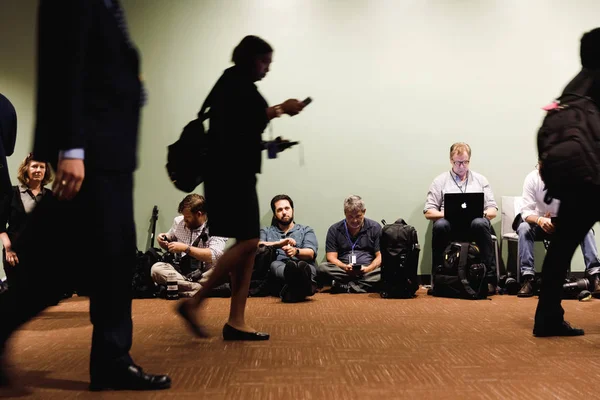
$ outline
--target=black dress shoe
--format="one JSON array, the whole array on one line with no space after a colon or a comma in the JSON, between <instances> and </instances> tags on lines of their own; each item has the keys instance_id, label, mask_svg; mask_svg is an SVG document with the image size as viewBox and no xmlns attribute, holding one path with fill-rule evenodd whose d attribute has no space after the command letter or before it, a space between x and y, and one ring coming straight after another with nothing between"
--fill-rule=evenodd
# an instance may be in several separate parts
<instances>
[{"instance_id":1,"label":"black dress shoe","mask_svg":"<svg viewBox=\"0 0 600 400\"><path fill-rule=\"evenodd\" d=\"M584 335L584 330L582 329L572 327L567 321L563 321L562 324L557 325L548 327L534 326L533 335L537 337L565 336L579 336Z\"/></svg>"},{"instance_id":2,"label":"black dress shoe","mask_svg":"<svg viewBox=\"0 0 600 400\"><path fill-rule=\"evenodd\" d=\"M531 297L534 295L532 283L533 279L527 277L521 288L517 294L517 297L523 297L521 298L527 297Z\"/></svg>"},{"instance_id":3,"label":"black dress shoe","mask_svg":"<svg viewBox=\"0 0 600 400\"><path fill-rule=\"evenodd\" d=\"M101 377L92 379L89 387L90 391L115 390L158 390L170 388L171 384L171 378L167 375L153 375L145 373L142 368L136 365L128 365L130 366L111 371L108 375Z\"/></svg>"},{"instance_id":4,"label":"black dress shoe","mask_svg":"<svg viewBox=\"0 0 600 400\"><path fill-rule=\"evenodd\" d=\"M226 323L223 328L223 336L224 340L229 341L256 341L269 340L270 336L268 333L260 332L247 332L239 330L233 327Z\"/></svg>"},{"instance_id":5,"label":"black dress shoe","mask_svg":"<svg viewBox=\"0 0 600 400\"><path fill-rule=\"evenodd\" d=\"M203 326L195 322L186 306L186 301L184 300L177 306L176 310L179 315L183 318L186 323L188 327L194 334L196 336L200 338L206 338L210 337L210 336Z\"/></svg>"}]
</instances>

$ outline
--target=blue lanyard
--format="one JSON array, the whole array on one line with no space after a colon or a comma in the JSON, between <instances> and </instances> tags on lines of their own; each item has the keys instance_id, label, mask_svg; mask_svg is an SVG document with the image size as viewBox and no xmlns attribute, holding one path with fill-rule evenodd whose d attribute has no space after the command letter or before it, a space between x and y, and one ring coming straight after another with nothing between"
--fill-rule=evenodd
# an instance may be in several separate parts
<instances>
[{"instance_id":1,"label":"blue lanyard","mask_svg":"<svg viewBox=\"0 0 600 400\"><path fill-rule=\"evenodd\" d=\"M360 238L358 236L355 242L353 244L350 238L349 231L348 229L346 220L344 220L344 224L347 238L351 246L351 250L353 254L354 250L354 249ZM359 233L360 235L360 230Z\"/></svg>"},{"instance_id":2,"label":"blue lanyard","mask_svg":"<svg viewBox=\"0 0 600 400\"><path fill-rule=\"evenodd\" d=\"M462 185L458 185L457 181L456 183L456 179L451 172L451 177L455 184L459 189L461 193L466 193L468 182L468 171L467 173L467 177L465 183L464 189L463 191ZM457 176L458 178L458 175Z\"/></svg>"}]
</instances>

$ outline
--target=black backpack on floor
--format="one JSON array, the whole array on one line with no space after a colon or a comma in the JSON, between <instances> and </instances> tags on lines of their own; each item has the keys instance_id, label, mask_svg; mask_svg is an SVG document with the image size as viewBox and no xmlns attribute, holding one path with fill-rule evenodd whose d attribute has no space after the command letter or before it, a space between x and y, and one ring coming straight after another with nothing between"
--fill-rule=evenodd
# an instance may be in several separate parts
<instances>
[{"instance_id":1,"label":"black backpack on floor","mask_svg":"<svg viewBox=\"0 0 600 400\"><path fill-rule=\"evenodd\" d=\"M545 201L549 203L552 198L562 199L566 194L575 192L580 193L595 187L600 187L600 111L598 105L589 97L585 96L593 84L595 78L593 73L583 71L567 87L555 106L549 108L541 126L538 132L537 141L540 164L540 175L548 190Z\"/></svg>"},{"instance_id":2,"label":"black backpack on floor","mask_svg":"<svg viewBox=\"0 0 600 400\"><path fill-rule=\"evenodd\" d=\"M382 256L381 285L380 294L382 298L413 298L419 286L417 272L420 248L418 241L417 232L413 226L407 224L401 217L392 224L386 224L385 220L382 220L383 226L380 239L380 248Z\"/></svg>"},{"instance_id":3,"label":"black backpack on floor","mask_svg":"<svg viewBox=\"0 0 600 400\"><path fill-rule=\"evenodd\" d=\"M271 246L259 246L256 251L250 285L249 292L249 297L263 297L272 295L276 295L275 290L272 288L273 282L270 269L271 263L276 260L277 254L277 249Z\"/></svg>"},{"instance_id":4,"label":"black backpack on floor","mask_svg":"<svg viewBox=\"0 0 600 400\"><path fill-rule=\"evenodd\" d=\"M151 267L156 263L162 261L163 255L161 250L156 248L150 248L144 253L138 250L136 258L136 264L133 272L132 287L132 296L137 299L142 298L152 298L157 297L158 289L151 277Z\"/></svg>"},{"instance_id":5,"label":"black backpack on floor","mask_svg":"<svg viewBox=\"0 0 600 400\"><path fill-rule=\"evenodd\" d=\"M482 263L479 249L475 244L453 242L446 247L443 256L443 263L435 268L433 272L433 285L432 292L433 296L468 299L486 299L488 290L486 277L487 267Z\"/></svg>"}]
</instances>

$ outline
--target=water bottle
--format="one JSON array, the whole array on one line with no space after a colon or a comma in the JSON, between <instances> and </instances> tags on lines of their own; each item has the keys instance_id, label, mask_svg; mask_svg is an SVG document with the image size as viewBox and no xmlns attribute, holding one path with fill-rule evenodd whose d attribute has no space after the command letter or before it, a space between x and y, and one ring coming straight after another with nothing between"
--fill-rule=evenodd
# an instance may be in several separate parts
<instances>
[{"instance_id":1,"label":"water bottle","mask_svg":"<svg viewBox=\"0 0 600 400\"><path fill-rule=\"evenodd\" d=\"M166 299L169 300L177 300L179 297L178 292L177 273L173 271L172 271L168 273L167 278L167 282Z\"/></svg>"}]
</instances>

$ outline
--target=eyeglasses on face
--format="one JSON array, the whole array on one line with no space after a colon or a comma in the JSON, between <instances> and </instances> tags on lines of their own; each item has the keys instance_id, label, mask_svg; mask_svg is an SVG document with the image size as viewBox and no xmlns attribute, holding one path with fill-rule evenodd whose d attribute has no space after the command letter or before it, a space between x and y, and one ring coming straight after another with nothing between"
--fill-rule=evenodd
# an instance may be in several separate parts
<instances>
[{"instance_id":1,"label":"eyeglasses on face","mask_svg":"<svg viewBox=\"0 0 600 400\"><path fill-rule=\"evenodd\" d=\"M460 165L468 166L470 162L469 160L464 160L466 161L453 161L453 165L457 167L462 166Z\"/></svg>"}]
</instances>

